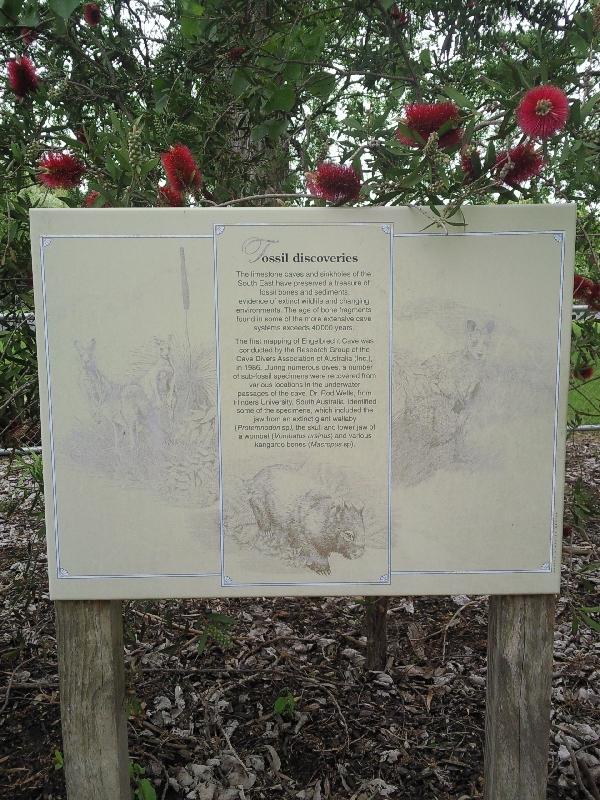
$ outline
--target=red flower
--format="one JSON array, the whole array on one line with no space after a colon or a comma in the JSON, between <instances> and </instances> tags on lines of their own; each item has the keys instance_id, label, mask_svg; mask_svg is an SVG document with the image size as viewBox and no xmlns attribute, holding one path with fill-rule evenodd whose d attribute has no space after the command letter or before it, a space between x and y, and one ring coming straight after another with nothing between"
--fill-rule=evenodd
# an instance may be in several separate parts
<instances>
[{"instance_id":1,"label":"red flower","mask_svg":"<svg viewBox=\"0 0 600 800\"><path fill-rule=\"evenodd\" d=\"M226 54L226 57L230 62L235 63L239 61L244 53L247 51L247 48L243 46L239 46L230 49Z\"/></svg>"},{"instance_id":2,"label":"red flower","mask_svg":"<svg viewBox=\"0 0 600 800\"><path fill-rule=\"evenodd\" d=\"M410 17L409 13L405 10L398 7L397 3L394 3L391 8L390 13L392 18L396 24L402 27L406 26L410 22Z\"/></svg>"},{"instance_id":3,"label":"red flower","mask_svg":"<svg viewBox=\"0 0 600 800\"><path fill-rule=\"evenodd\" d=\"M22 56L8 61L8 78L10 87L18 99L24 98L27 93L36 91L38 87L39 81L32 61L26 56Z\"/></svg>"},{"instance_id":4,"label":"red flower","mask_svg":"<svg viewBox=\"0 0 600 800\"><path fill-rule=\"evenodd\" d=\"M591 308L596 310L600 308L600 284L576 273L574 276L573 298L581 300Z\"/></svg>"},{"instance_id":5,"label":"red flower","mask_svg":"<svg viewBox=\"0 0 600 800\"><path fill-rule=\"evenodd\" d=\"M322 162L317 167L316 171L306 173L307 187L310 193L319 198L335 202L344 202L357 199L359 195L361 186L360 178L355 169L350 166L333 164L329 162Z\"/></svg>"},{"instance_id":6,"label":"red flower","mask_svg":"<svg viewBox=\"0 0 600 800\"><path fill-rule=\"evenodd\" d=\"M30 45L37 37L37 33L34 29L23 27L20 32L20 36L25 45Z\"/></svg>"},{"instance_id":7,"label":"red flower","mask_svg":"<svg viewBox=\"0 0 600 800\"><path fill-rule=\"evenodd\" d=\"M515 187L535 176L539 175L544 165L543 158L531 143L526 142L515 147L507 151L501 151L496 158L496 175L500 177L504 167L510 162L508 170L502 179L505 184Z\"/></svg>"},{"instance_id":8,"label":"red flower","mask_svg":"<svg viewBox=\"0 0 600 800\"><path fill-rule=\"evenodd\" d=\"M79 185L85 172L85 166L79 159L68 153L47 153L38 161L38 166L41 171L38 175L38 180L50 188L54 189L59 188L73 188Z\"/></svg>"},{"instance_id":9,"label":"red flower","mask_svg":"<svg viewBox=\"0 0 600 800\"><path fill-rule=\"evenodd\" d=\"M574 377L580 380L589 380L594 374L595 370L593 365L586 364L574 369L573 373Z\"/></svg>"},{"instance_id":10,"label":"red flower","mask_svg":"<svg viewBox=\"0 0 600 800\"><path fill-rule=\"evenodd\" d=\"M101 11L99 7L96 3L91 2L85 4L83 10L83 15L86 23L93 27L97 26L101 20Z\"/></svg>"},{"instance_id":11,"label":"red flower","mask_svg":"<svg viewBox=\"0 0 600 800\"><path fill-rule=\"evenodd\" d=\"M184 205L183 194L178 190L170 186L166 186L164 187L159 187L158 192L159 201L161 205L173 207L181 207Z\"/></svg>"},{"instance_id":12,"label":"red flower","mask_svg":"<svg viewBox=\"0 0 600 800\"><path fill-rule=\"evenodd\" d=\"M587 278L576 273L575 272L574 279L573 296L578 299L586 299L593 289L594 285L594 282Z\"/></svg>"},{"instance_id":13,"label":"red flower","mask_svg":"<svg viewBox=\"0 0 600 800\"><path fill-rule=\"evenodd\" d=\"M170 148L167 152L161 155L162 162L167 178L169 186L178 192L182 192L186 190L190 190L194 191L200 188L202 180L202 176L191 152L188 147L182 144L176 144Z\"/></svg>"},{"instance_id":14,"label":"red flower","mask_svg":"<svg viewBox=\"0 0 600 800\"><path fill-rule=\"evenodd\" d=\"M401 121L407 126L417 132L426 143L431 133L437 132L447 123L451 123L453 127L441 136L439 142L439 147L444 148L459 144L462 136L462 131L459 127L459 109L452 101L427 104L417 103L407 106L404 117ZM398 130L395 135L400 142L412 147L422 147L423 143L412 137Z\"/></svg>"},{"instance_id":15,"label":"red flower","mask_svg":"<svg viewBox=\"0 0 600 800\"><path fill-rule=\"evenodd\" d=\"M565 126L569 113L568 98L562 90L552 85L541 85L526 92L517 109L517 121L523 132L532 138L545 139L552 136Z\"/></svg>"},{"instance_id":16,"label":"red flower","mask_svg":"<svg viewBox=\"0 0 600 800\"><path fill-rule=\"evenodd\" d=\"M96 201L100 194L100 193L94 190L90 190L86 196L83 203L83 207L89 208L100 207L96 205ZM109 203L105 202L101 207L106 208L110 207Z\"/></svg>"}]
</instances>

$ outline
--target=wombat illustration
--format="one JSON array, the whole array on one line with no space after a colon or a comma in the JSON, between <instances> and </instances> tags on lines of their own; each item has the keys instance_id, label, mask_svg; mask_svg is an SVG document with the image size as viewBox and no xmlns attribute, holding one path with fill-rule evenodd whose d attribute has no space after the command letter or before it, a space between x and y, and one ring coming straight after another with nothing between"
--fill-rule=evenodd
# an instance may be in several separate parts
<instances>
[{"instance_id":1,"label":"wombat illustration","mask_svg":"<svg viewBox=\"0 0 600 800\"><path fill-rule=\"evenodd\" d=\"M356 559L363 555L365 548L365 532L362 508L350 503L342 497L335 497L303 468L279 464L263 468L248 483L249 502L261 534L271 537L277 536L279 546L283 545L285 549L299 554L307 567L318 574L330 574L329 556L333 553L338 553L348 559Z\"/></svg>"}]
</instances>

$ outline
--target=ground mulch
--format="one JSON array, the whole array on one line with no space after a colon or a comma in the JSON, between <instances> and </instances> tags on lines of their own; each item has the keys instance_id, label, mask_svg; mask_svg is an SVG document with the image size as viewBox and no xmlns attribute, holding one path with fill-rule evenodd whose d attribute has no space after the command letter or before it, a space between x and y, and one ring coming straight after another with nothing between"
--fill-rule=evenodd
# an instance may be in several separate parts
<instances>
[{"instance_id":1,"label":"ground mulch","mask_svg":"<svg viewBox=\"0 0 600 800\"><path fill-rule=\"evenodd\" d=\"M389 615L389 657L385 672L365 671L364 604L357 598L136 601L123 604L130 756L151 783L159 800L238 800L292 798L298 800L404 798L408 800L469 800L482 797L487 618L487 597L392 598ZM53 607L48 599L45 550L39 500L25 471L3 460L0 471L0 799L37 800L65 799ZM581 609L599 604L600 573L589 566L600 560L600 436L578 434L569 445L563 587L557 610L548 799L600 799L600 634L587 627Z\"/></svg>"}]
</instances>

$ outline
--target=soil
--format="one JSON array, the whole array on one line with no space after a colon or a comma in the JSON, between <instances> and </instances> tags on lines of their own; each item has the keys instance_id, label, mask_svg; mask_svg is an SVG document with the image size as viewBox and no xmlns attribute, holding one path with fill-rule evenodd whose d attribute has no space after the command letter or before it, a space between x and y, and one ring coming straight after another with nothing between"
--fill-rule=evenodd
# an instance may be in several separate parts
<instances>
[{"instance_id":1,"label":"soil","mask_svg":"<svg viewBox=\"0 0 600 800\"><path fill-rule=\"evenodd\" d=\"M152 798L151 786L159 800L238 800L292 798L298 800L402 798L409 800L469 800L482 797L487 621L487 597L393 598L390 603L388 659L385 672L365 671L364 603L358 598L139 601L123 603L130 757L138 770L138 798ZM25 470L0 462L0 752L0 798L30 800L65 798L53 608L47 594L46 559L39 499ZM600 437L578 433L568 447L567 503L562 592L557 608L548 799L600 799L600 633L587 625L585 608L599 604L600 520ZM139 781L144 776L149 782L144 790Z\"/></svg>"}]
</instances>

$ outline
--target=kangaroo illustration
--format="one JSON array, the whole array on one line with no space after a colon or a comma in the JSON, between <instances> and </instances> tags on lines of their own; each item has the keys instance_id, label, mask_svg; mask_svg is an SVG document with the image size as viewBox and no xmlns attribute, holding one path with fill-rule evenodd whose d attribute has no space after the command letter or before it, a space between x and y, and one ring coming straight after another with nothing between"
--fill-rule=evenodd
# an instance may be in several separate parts
<instances>
[{"instance_id":1,"label":"kangaroo illustration","mask_svg":"<svg viewBox=\"0 0 600 800\"><path fill-rule=\"evenodd\" d=\"M141 382L143 388L150 402L158 409L166 414L171 421L174 417L176 402L175 371L172 359L172 346L173 336L171 335L167 340L154 337L154 343L156 350L155 361L145 373Z\"/></svg>"},{"instance_id":2,"label":"kangaroo illustration","mask_svg":"<svg viewBox=\"0 0 600 800\"><path fill-rule=\"evenodd\" d=\"M138 445L143 424L149 413L149 404L148 399L142 387L134 382L122 384L109 379L99 370L96 359L96 340L92 339L87 345L74 342L82 362L84 385L91 404L92 412L97 421L106 420L112 427L115 450L125 445L131 449Z\"/></svg>"},{"instance_id":3,"label":"kangaroo illustration","mask_svg":"<svg viewBox=\"0 0 600 800\"><path fill-rule=\"evenodd\" d=\"M471 416L473 403L481 388L487 358L491 344L491 337L495 326L493 320L481 325L469 318L465 323L463 348L444 354L436 354L412 368L400 362L397 366L399 411L394 415L393 436L393 454L396 477L408 484L418 483L437 471L465 460L464 437Z\"/></svg>"}]
</instances>

